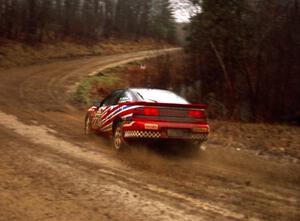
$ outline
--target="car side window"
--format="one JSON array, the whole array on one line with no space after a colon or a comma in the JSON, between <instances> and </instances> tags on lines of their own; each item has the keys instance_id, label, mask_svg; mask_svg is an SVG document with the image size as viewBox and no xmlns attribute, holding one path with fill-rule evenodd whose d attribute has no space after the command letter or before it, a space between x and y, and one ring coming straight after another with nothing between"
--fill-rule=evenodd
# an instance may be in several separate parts
<instances>
[{"instance_id":1,"label":"car side window","mask_svg":"<svg viewBox=\"0 0 300 221\"><path fill-rule=\"evenodd\" d=\"M122 103L133 101L133 97L131 95L127 90L125 93L124 91L121 95L119 100L118 101L119 104Z\"/></svg>"},{"instance_id":2,"label":"car side window","mask_svg":"<svg viewBox=\"0 0 300 221\"><path fill-rule=\"evenodd\" d=\"M123 91L117 91L113 93L111 98L110 99L108 103L108 105L117 105L120 98L123 93Z\"/></svg>"},{"instance_id":3,"label":"car side window","mask_svg":"<svg viewBox=\"0 0 300 221\"><path fill-rule=\"evenodd\" d=\"M112 97L112 95L107 96L104 100L103 99L102 106L106 106L110 105L110 101Z\"/></svg>"}]
</instances>

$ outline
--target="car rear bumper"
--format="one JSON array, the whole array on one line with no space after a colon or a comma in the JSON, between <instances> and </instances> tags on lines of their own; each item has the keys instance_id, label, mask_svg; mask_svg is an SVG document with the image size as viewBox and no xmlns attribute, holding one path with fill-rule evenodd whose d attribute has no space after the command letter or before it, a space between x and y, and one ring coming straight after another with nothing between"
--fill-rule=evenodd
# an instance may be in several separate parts
<instances>
[{"instance_id":1,"label":"car rear bumper","mask_svg":"<svg viewBox=\"0 0 300 221\"><path fill-rule=\"evenodd\" d=\"M123 124L124 134L124 138L127 139L174 139L195 140L206 141L208 137L209 131L209 125L206 123L199 124L191 123L157 122L144 122L135 121Z\"/></svg>"}]
</instances>

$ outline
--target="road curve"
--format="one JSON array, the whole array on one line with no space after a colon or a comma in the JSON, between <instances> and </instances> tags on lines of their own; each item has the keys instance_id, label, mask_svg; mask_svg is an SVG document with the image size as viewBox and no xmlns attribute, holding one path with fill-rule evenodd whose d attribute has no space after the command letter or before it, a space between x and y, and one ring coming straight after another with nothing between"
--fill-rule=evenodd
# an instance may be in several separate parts
<instances>
[{"instance_id":1,"label":"road curve","mask_svg":"<svg viewBox=\"0 0 300 221\"><path fill-rule=\"evenodd\" d=\"M227 148L216 148L209 145L207 150L196 156L189 156L180 151L157 151L141 147L134 148L130 153L116 154L110 147L109 141L98 137L86 138L83 134L83 124L84 112L68 103L70 88L84 77L94 74L106 68L170 51L171 50L132 53L72 60L4 70L0 71L0 221L17 220L170 220L300 220L299 208L300 186L299 165L276 159L264 159L251 153L234 151Z\"/></svg>"}]
</instances>

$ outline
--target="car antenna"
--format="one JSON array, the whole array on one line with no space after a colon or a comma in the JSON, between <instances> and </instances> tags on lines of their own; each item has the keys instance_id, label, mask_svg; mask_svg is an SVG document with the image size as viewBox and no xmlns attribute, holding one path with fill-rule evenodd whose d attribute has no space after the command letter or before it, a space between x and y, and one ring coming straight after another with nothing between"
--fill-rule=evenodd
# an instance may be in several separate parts
<instances>
[{"instance_id":1,"label":"car antenna","mask_svg":"<svg viewBox=\"0 0 300 221\"><path fill-rule=\"evenodd\" d=\"M150 89L151 87L151 77L148 73L147 78L147 82L146 80L147 84L147 88Z\"/></svg>"}]
</instances>

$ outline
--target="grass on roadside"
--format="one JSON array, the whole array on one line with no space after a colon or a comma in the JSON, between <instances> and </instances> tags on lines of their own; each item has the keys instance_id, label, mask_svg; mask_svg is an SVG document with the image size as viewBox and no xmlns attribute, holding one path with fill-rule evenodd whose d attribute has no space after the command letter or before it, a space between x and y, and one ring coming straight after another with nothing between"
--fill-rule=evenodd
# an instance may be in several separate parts
<instances>
[{"instance_id":1,"label":"grass on roadside","mask_svg":"<svg viewBox=\"0 0 300 221\"><path fill-rule=\"evenodd\" d=\"M120 68L112 68L107 70L106 69L105 73L101 73L97 75L88 77L80 83L76 90L73 94L72 99L75 102L84 105L90 105L101 99L115 89L124 87L126 84L121 78L119 74L114 72L118 69Z\"/></svg>"},{"instance_id":2,"label":"grass on roadside","mask_svg":"<svg viewBox=\"0 0 300 221\"><path fill-rule=\"evenodd\" d=\"M210 123L211 128L211 132L208 144L231 148L234 148L238 150L249 149L257 151L257 155L264 154L270 154L278 156L288 155L300 159L300 136L299 138L300 128L295 126L280 124L254 123L246 123L225 121L213 120Z\"/></svg>"},{"instance_id":3,"label":"grass on roadside","mask_svg":"<svg viewBox=\"0 0 300 221\"><path fill-rule=\"evenodd\" d=\"M77 87L75 92L71 96L73 102L75 102L80 105L88 106L94 103L100 99L102 99L113 91L120 88L127 88L133 86L143 86L144 82L144 78L145 74L140 70L140 66L141 62L135 61L124 65L112 68L109 68L94 76L88 77L82 81L80 83Z\"/></svg>"},{"instance_id":4,"label":"grass on roadside","mask_svg":"<svg viewBox=\"0 0 300 221\"><path fill-rule=\"evenodd\" d=\"M91 56L108 55L132 52L137 51L172 47L168 43L157 41L153 39L143 39L139 41L135 41L127 39L117 39L113 38L109 39L103 39L102 41L91 44L85 44L69 40L55 42L41 43L34 45L30 45L17 41L13 41L0 38L0 69L44 63L56 61L57 60L68 59Z\"/></svg>"},{"instance_id":5,"label":"grass on roadside","mask_svg":"<svg viewBox=\"0 0 300 221\"><path fill-rule=\"evenodd\" d=\"M256 123L247 123L217 120L210 120L211 132L207 145L225 148L233 148L239 151L240 150L250 149L256 151L257 155L271 155L280 157L289 156L300 159L300 140L299 136L300 132L300 128L295 126L278 124ZM136 87L143 87L147 86L147 76L151 76L151 81L154 85L157 82L164 82L160 78L159 72L154 59L151 60L155 62L143 61L142 63L146 62L147 71L141 71L140 66L141 62L135 62L119 67L107 69L102 73L88 78L81 82L73 96L75 101L84 105L89 105L107 95L112 91L119 88Z\"/></svg>"}]
</instances>

